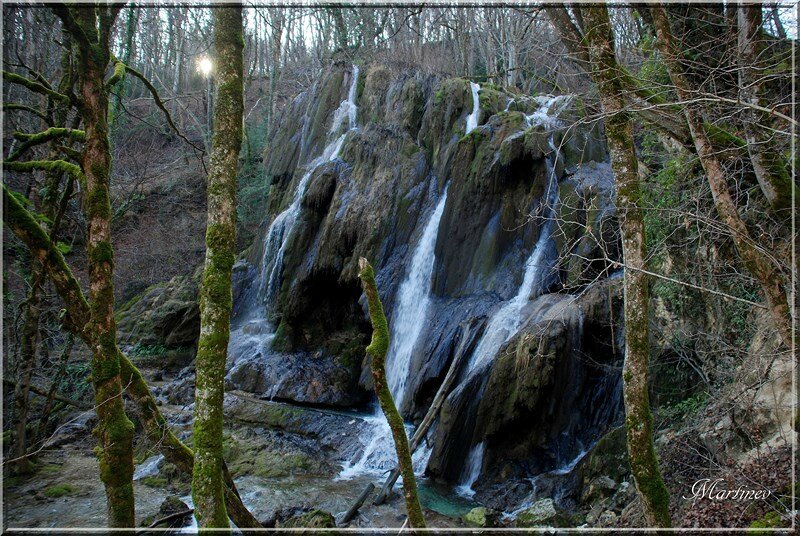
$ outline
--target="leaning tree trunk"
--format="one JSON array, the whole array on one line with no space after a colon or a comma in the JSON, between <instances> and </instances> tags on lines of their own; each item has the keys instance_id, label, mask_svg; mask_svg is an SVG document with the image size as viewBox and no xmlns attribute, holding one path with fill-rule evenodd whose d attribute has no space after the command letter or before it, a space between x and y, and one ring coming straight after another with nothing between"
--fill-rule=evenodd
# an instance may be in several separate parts
<instances>
[{"instance_id":1,"label":"leaning tree trunk","mask_svg":"<svg viewBox=\"0 0 800 536\"><path fill-rule=\"evenodd\" d=\"M371 342L366 351L369 357L375 392L391 429L398 458L398 462L403 480L403 492L407 508L409 524L412 528L425 528L425 522L418 496L411 455L402 417L397 409L388 385L385 368L385 359L389 346L389 334L387 322L376 286L373 268L365 258L359 258L359 275L367 300L371 322L373 326L373 334Z\"/></svg>"},{"instance_id":2,"label":"leaning tree trunk","mask_svg":"<svg viewBox=\"0 0 800 536\"><path fill-rule=\"evenodd\" d=\"M758 282L765 296L772 319L781 338L787 348L793 348L792 337L791 313L785 289L786 279L773 259L763 253L758 245L754 242L746 225L738 212L737 206L730 193L722 165L705 129L698 105L690 102L694 94L683 72L677 49L673 39L666 11L663 7L654 4L651 8L657 37L657 44L662 54L673 84L681 101L685 102L683 108L695 147L708 181L717 212L728 229L744 265Z\"/></svg>"},{"instance_id":3,"label":"leaning tree trunk","mask_svg":"<svg viewBox=\"0 0 800 536\"><path fill-rule=\"evenodd\" d=\"M225 528L229 526L225 505L222 450L223 432L223 401L225 364L230 333L230 318L232 306L232 267L235 259L236 193L237 162L242 140L243 102L243 13L240 6L220 7L213 11L214 35L217 69L217 92L208 184L208 208L205 262L200 294L201 328L196 361L196 380L192 493L199 526L203 528Z\"/></svg>"},{"instance_id":4,"label":"leaning tree trunk","mask_svg":"<svg viewBox=\"0 0 800 536\"><path fill-rule=\"evenodd\" d=\"M774 212L782 219L788 219L791 215L793 189L788 163L780 152L780 146L775 143L770 114L748 106L744 108L743 125L747 142L748 151L755 175L763 192ZM769 106L763 98L763 85L768 69L763 57L765 51L761 34L762 30L762 4L738 6L738 46L739 68L739 89L741 101L747 104L764 108Z\"/></svg>"},{"instance_id":5,"label":"leaning tree trunk","mask_svg":"<svg viewBox=\"0 0 800 536\"><path fill-rule=\"evenodd\" d=\"M649 339L648 334L648 284L645 272L646 247L640 188L630 114L626 110L624 91L617 76L613 33L606 6L581 7L594 80L598 87L605 120L605 127L615 178L625 267L624 286L625 360L623 370L623 391L626 415L627 444L631 469L648 526L664 528L670 527L669 496L661 475L653 443L653 419L650 407L648 388Z\"/></svg>"}]
</instances>

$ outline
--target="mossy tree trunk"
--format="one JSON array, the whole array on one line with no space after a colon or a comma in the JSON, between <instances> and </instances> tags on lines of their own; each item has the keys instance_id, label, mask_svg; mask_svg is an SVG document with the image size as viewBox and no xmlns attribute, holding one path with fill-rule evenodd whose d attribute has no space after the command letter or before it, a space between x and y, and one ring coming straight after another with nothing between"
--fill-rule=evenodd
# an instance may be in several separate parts
<instances>
[{"instance_id":1,"label":"mossy tree trunk","mask_svg":"<svg viewBox=\"0 0 800 536\"><path fill-rule=\"evenodd\" d=\"M32 255L40 261L66 307L65 326L79 337L90 347L94 347L93 332L85 328L89 325L91 314L90 306L78 282L62 256L34 217L3 184L4 222L19 239L26 244ZM120 353L121 378L127 393L138 408L142 426L149 439L171 463L187 474L193 473L194 453L173 434L168 425L140 372L124 355ZM226 500L229 514L239 528L261 528L261 526L243 504L230 474L225 470L224 475Z\"/></svg>"},{"instance_id":2,"label":"mossy tree trunk","mask_svg":"<svg viewBox=\"0 0 800 536\"><path fill-rule=\"evenodd\" d=\"M623 370L623 391L626 416L627 444L631 469L642 504L647 524L653 527L670 527L669 496L661 475L653 443L653 422L648 391L649 338L648 333L648 284L645 272L646 247L640 187L630 114L626 110L623 88L616 73L616 64L613 33L606 6L580 8L583 16L593 79L598 87L604 115L606 134L615 178L625 267L624 286L625 360Z\"/></svg>"},{"instance_id":3,"label":"mossy tree trunk","mask_svg":"<svg viewBox=\"0 0 800 536\"><path fill-rule=\"evenodd\" d=\"M752 107L745 107L743 125L747 142L748 153L758 182L773 211L786 220L791 214L793 191L793 185L789 175L789 164L780 153L779 145L775 143L772 122L768 112L758 111ZM738 41L739 81L740 99L747 104L768 108L769 104L762 98L763 92L762 85L767 78L769 70L764 60L765 49L762 37L762 5L758 3L753 5L738 5Z\"/></svg>"},{"instance_id":4,"label":"mossy tree trunk","mask_svg":"<svg viewBox=\"0 0 800 536\"><path fill-rule=\"evenodd\" d=\"M772 319L781 338L788 349L793 348L790 306L785 289L788 285L787 278L773 256L764 254L763 247L754 241L744 221L739 214L736 204L728 188L724 169L703 122L700 105L692 102L695 93L684 73L677 47L672 34L667 13L663 7L654 4L650 9L653 17L658 47L663 56L671 80L680 99L686 103L683 107L685 116L689 125L694 145L709 184L717 212L729 231L743 264L758 282L765 296Z\"/></svg>"},{"instance_id":5,"label":"mossy tree trunk","mask_svg":"<svg viewBox=\"0 0 800 536\"><path fill-rule=\"evenodd\" d=\"M243 18L241 6L217 7L213 12L215 57L217 80L217 92L207 191L208 203L205 262L200 294L201 327L196 363L195 417L193 430L194 458L192 489L196 517L201 528L224 528L229 526L225 505L222 450L223 432L223 400L225 364L230 333L230 318L232 306L232 269L235 258L236 196L237 163L242 140L243 102Z\"/></svg>"},{"instance_id":6,"label":"mossy tree trunk","mask_svg":"<svg viewBox=\"0 0 800 536\"><path fill-rule=\"evenodd\" d=\"M133 487L133 463L132 446L134 427L125 414L120 373L120 353L116 343L116 326L114 317L113 254L111 239L111 224L112 216L109 191L111 164L108 125L109 98L104 78L110 59L109 41L113 24L121 6L69 7L62 5L54 8L75 44L78 60L76 64L78 110L85 126L85 142L81 162L86 183L85 206L87 225L87 267L89 282L90 317L85 328L90 332L91 366L98 424L94 431L99 443L96 449L100 468L100 475L106 490L109 526L116 528L135 527Z\"/></svg>"},{"instance_id":7,"label":"mossy tree trunk","mask_svg":"<svg viewBox=\"0 0 800 536\"><path fill-rule=\"evenodd\" d=\"M373 333L370 345L365 350L369 357L374 386L379 403L391 429L398 458L398 463L403 480L403 492L408 514L409 525L413 528L425 528L425 521L419 501L411 454L402 417L397 409L389 388L385 368L385 361L389 346L389 332L386 318L376 286L374 270L366 259L359 258L359 274L367 301Z\"/></svg>"}]
</instances>

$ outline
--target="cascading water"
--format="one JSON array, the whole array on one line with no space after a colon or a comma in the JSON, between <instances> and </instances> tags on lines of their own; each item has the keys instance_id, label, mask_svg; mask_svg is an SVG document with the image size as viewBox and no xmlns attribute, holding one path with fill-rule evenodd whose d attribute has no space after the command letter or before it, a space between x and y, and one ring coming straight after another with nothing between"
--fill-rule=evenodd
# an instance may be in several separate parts
<instances>
[{"instance_id":1,"label":"cascading water","mask_svg":"<svg viewBox=\"0 0 800 536\"><path fill-rule=\"evenodd\" d=\"M413 255L408 275L399 288L396 310L392 318L389 352L387 358L387 379L396 404L399 408L405 395L411 359L429 312L431 299L430 290L435 258L434 252L440 223L447 197L446 187L425 226ZM365 447L357 461L346 463L338 478L346 479L368 472L381 472L394 468L397 460L389 426L380 408L376 407L374 414L366 419L369 424L369 437L364 440ZM419 448L414 457L415 470L423 471L430 455L430 448Z\"/></svg>"},{"instance_id":2,"label":"cascading water","mask_svg":"<svg viewBox=\"0 0 800 536\"><path fill-rule=\"evenodd\" d=\"M325 147L322 154L309 164L295 191L291 204L274 219L265 237L264 251L261 263L261 283L260 294L264 296L267 304L272 303L280 285L282 273L283 258L289 237L299 215L301 202L313 173L320 165L335 160L338 156L347 135L347 131L341 134ZM349 131L356 128L357 107L355 103L355 94L359 72L359 68L354 65L351 83L348 92L347 99L342 102L334 113L330 134L337 135L345 119L348 119Z\"/></svg>"},{"instance_id":3,"label":"cascading water","mask_svg":"<svg viewBox=\"0 0 800 536\"><path fill-rule=\"evenodd\" d=\"M264 238L263 253L259 268L259 287L254 301L249 303L237 327L232 330L228 351L231 356L254 355L269 348L274 335L274 330L267 318L270 306L274 301L281 284L284 254L291 234L301 210L301 203L312 175L318 167L337 158L342 148L348 132L357 128L355 95L359 73L359 68L354 64L347 99L342 102L334 113L329 136L337 136L325 146L321 155L313 159L306 167L306 171L298 183L289 206L274 218ZM348 129L340 133L345 120L348 120Z\"/></svg>"},{"instance_id":4,"label":"cascading water","mask_svg":"<svg viewBox=\"0 0 800 536\"><path fill-rule=\"evenodd\" d=\"M470 84L473 102L473 109L466 121L466 134L468 134L477 127L479 111L480 111L479 100L479 94L480 86L476 83L470 81Z\"/></svg>"},{"instance_id":5,"label":"cascading water","mask_svg":"<svg viewBox=\"0 0 800 536\"><path fill-rule=\"evenodd\" d=\"M484 442L481 442L472 448L468 456L462 476L462 483L455 490L463 496L472 497L475 493L472 488L480 475L485 446Z\"/></svg>"},{"instance_id":6,"label":"cascading water","mask_svg":"<svg viewBox=\"0 0 800 536\"><path fill-rule=\"evenodd\" d=\"M542 294L555 276L554 270L557 254L556 248L551 238L552 228L558 197L558 178L555 170L558 153L551 134L549 142L552 152L546 159L548 183L541 215L544 219L536 246L527 261L523 280L515 296L507 302L491 316L484 331L484 335L473 352L467 365L465 377L482 369L485 364L496 356L501 346L515 335L524 320L522 313L525 306L532 299ZM479 476L483 465L484 444L480 443L471 450L462 473L462 479L457 489L460 493L470 496L474 493L472 487ZM558 121L548 113L554 103L567 98L561 96L547 98L541 101L537 111L525 118L529 126L555 127Z\"/></svg>"},{"instance_id":7,"label":"cascading water","mask_svg":"<svg viewBox=\"0 0 800 536\"><path fill-rule=\"evenodd\" d=\"M408 275L399 288L396 310L392 318L392 330L388 361L387 379L397 407L401 407L406 394L406 388L412 356L428 314L431 300L430 288L435 260L434 250L438 233L438 229L447 199L447 189L446 187L439 201L425 227L414 253Z\"/></svg>"}]
</instances>

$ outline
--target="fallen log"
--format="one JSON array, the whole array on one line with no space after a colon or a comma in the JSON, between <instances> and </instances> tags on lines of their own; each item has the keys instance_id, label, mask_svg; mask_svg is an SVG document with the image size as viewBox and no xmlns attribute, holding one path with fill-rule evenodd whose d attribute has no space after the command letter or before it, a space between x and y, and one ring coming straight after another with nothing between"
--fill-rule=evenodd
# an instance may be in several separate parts
<instances>
[{"instance_id":1,"label":"fallen log","mask_svg":"<svg viewBox=\"0 0 800 536\"><path fill-rule=\"evenodd\" d=\"M354 518L363 504L371 493L375 488L375 485L373 483L369 483L361 494L358 498L337 523L338 524L343 524L347 523Z\"/></svg>"}]
</instances>

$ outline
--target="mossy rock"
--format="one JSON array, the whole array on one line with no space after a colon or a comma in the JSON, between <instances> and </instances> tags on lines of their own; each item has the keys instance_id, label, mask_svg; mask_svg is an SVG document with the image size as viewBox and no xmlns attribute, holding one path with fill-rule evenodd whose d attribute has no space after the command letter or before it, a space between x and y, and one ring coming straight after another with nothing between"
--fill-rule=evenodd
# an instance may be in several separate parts
<instances>
[{"instance_id":1,"label":"mossy rock","mask_svg":"<svg viewBox=\"0 0 800 536\"><path fill-rule=\"evenodd\" d=\"M292 517L279 524L278 528L315 528L319 529L330 528L335 528L335 519L331 513L320 510L313 510L304 514Z\"/></svg>"},{"instance_id":2,"label":"mossy rock","mask_svg":"<svg viewBox=\"0 0 800 536\"><path fill-rule=\"evenodd\" d=\"M77 490L72 485L68 484L59 484L47 488L43 493L46 497L51 498L59 498L73 493Z\"/></svg>"},{"instance_id":3,"label":"mossy rock","mask_svg":"<svg viewBox=\"0 0 800 536\"><path fill-rule=\"evenodd\" d=\"M775 511L771 511L766 513L763 517L754 521L750 525L750 529L772 529L789 527L790 525L789 521L781 516L779 512ZM751 530L750 534L761 535L773 534L774 530Z\"/></svg>"},{"instance_id":4,"label":"mossy rock","mask_svg":"<svg viewBox=\"0 0 800 536\"><path fill-rule=\"evenodd\" d=\"M564 528L572 526L571 519L562 511L556 506L553 500L549 498L545 498L537 501L529 508L518 514L515 523L515 528L526 528L549 527Z\"/></svg>"},{"instance_id":5,"label":"mossy rock","mask_svg":"<svg viewBox=\"0 0 800 536\"><path fill-rule=\"evenodd\" d=\"M605 476L616 482L624 482L630 473L630 467L628 462L626 436L624 426L619 426L606 434L599 440L588 456L582 470L584 486L598 477Z\"/></svg>"},{"instance_id":6,"label":"mossy rock","mask_svg":"<svg viewBox=\"0 0 800 536\"><path fill-rule=\"evenodd\" d=\"M482 528L487 527L495 527L497 524L497 514L495 511L485 507L476 507L463 516L464 523L469 526Z\"/></svg>"},{"instance_id":7,"label":"mossy rock","mask_svg":"<svg viewBox=\"0 0 800 536\"><path fill-rule=\"evenodd\" d=\"M141 484L151 488L162 489L167 487L169 482L167 478L163 476L154 475L141 478L139 481Z\"/></svg>"}]
</instances>

